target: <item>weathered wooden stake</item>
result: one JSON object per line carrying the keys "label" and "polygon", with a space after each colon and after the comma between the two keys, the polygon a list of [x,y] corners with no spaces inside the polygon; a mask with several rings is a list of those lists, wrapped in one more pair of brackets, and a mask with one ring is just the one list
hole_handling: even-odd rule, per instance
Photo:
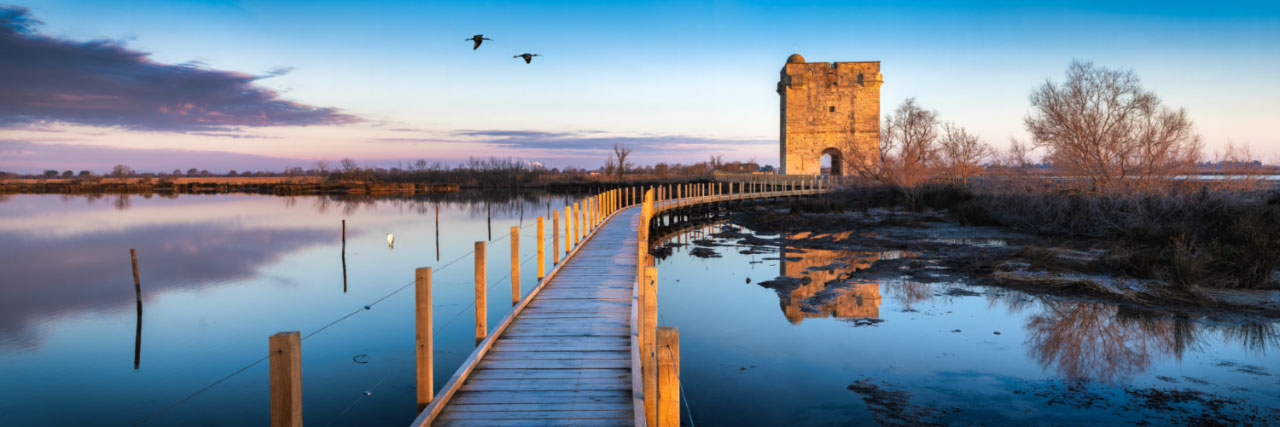
{"label": "weathered wooden stake", "polygon": [[475,330],[477,342],[484,339],[487,335],[487,322],[486,263],[486,243],[483,241],[476,241],[474,250],[475,258],[475,267],[474,271],[475,281]]}
{"label": "weathered wooden stake", "polygon": [[658,353],[658,365],[657,369],[658,385],[658,427],[678,427],[680,423],[680,391],[679,368],[679,336],[677,328],[669,326],[658,326],[656,330],[656,345]]}
{"label": "weathered wooden stake", "polygon": [[141,301],[140,294],[140,280],[137,261],[136,249],[130,249],[131,257],[132,269],[133,277],[135,284],[135,292],[137,301]]}
{"label": "weathered wooden stake", "polygon": [[131,256],[132,268],[135,285],[136,311],[135,349],[134,362],[133,366],[135,371],[140,368],[141,331],[142,327],[141,317],[143,310],[140,289],[140,278],[137,263],[136,249],[130,249]]}
{"label": "weathered wooden stake", "polygon": [[300,335],[298,331],[276,333],[269,337],[269,382],[271,425],[275,427],[301,427],[303,423],[302,417],[300,347]]}
{"label": "weathered wooden stake", "polygon": [[433,399],[434,388],[433,379],[433,329],[432,308],[432,267],[415,269],[416,332],[417,352],[417,409],[420,413]]}
{"label": "weathered wooden stake", "polygon": [[342,243],[345,248],[346,240],[346,222],[344,218],[342,221],[341,219],[342,227]]}
{"label": "weathered wooden stake", "polygon": [[513,305],[521,300],[520,279],[519,239],[519,227],[513,226],[510,229],[511,251],[511,269],[512,299]]}

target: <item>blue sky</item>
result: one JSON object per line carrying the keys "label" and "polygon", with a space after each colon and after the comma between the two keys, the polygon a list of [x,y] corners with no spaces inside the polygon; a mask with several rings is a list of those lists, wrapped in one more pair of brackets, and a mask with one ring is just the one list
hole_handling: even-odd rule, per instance
{"label": "blue sky", "polygon": [[[58,168],[42,150],[73,154],[79,146],[96,146],[93,158],[80,163],[99,170],[160,149],[173,167],[133,165],[140,169],[235,169],[236,154],[256,165],[280,160],[280,168],[348,156],[370,165],[422,158],[449,162],[472,155],[512,155],[556,166],[599,166],[613,140],[635,146],[640,162],[691,162],[713,154],[777,164],[778,104],[775,83],[786,56],[797,50],[810,61],[882,61],[882,115],[909,96],[1002,148],[1011,137],[1026,138],[1022,125],[1030,89],[1049,78],[1059,80],[1071,59],[1090,60],[1105,67],[1134,69],[1167,105],[1186,107],[1211,151],[1230,141],[1248,143],[1270,160],[1280,151],[1273,125],[1280,113],[1280,2],[1200,2],[832,2],[494,2],[158,1],[104,2],[52,0],[14,4],[41,23],[33,28],[40,37],[71,43],[105,39],[160,64],[196,63],[197,68],[253,77],[235,84],[263,91],[268,103],[324,110],[326,116],[245,122],[230,121],[214,126],[143,126],[124,116],[114,124],[97,120],[24,120],[0,129],[0,171]],[[476,51],[463,39],[478,32],[494,38]],[[512,142],[495,136],[516,130],[540,136]],[[527,65],[511,56],[526,52],[543,54]]]}

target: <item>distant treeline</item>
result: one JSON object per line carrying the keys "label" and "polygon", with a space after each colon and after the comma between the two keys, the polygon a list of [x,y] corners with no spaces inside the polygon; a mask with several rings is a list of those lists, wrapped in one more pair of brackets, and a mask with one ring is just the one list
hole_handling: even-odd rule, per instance
{"label": "distant treeline", "polygon": [[480,188],[511,189],[533,187],[568,189],[616,184],[620,182],[650,182],[707,179],[713,171],[734,172],[772,172],[774,168],[751,162],[726,162],[715,156],[706,161],[686,165],[661,163],[640,167],[630,165],[623,169],[612,165],[592,170],[577,168],[547,168],[537,163],[508,157],[471,158],[456,165],[419,160],[401,167],[361,167],[352,159],[342,159],[335,168],[327,161],[319,161],[310,169],[295,167],[277,171],[230,171],[222,175],[194,168],[169,172],[140,172],[126,165],[116,165],[108,174],[100,175],[87,170],[48,170],[41,174],[17,174],[0,171],[0,180],[5,180],[0,191],[19,192],[137,191],[150,189],[189,192],[194,188],[203,191],[246,189],[257,192],[311,193],[372,191],[389,188],[443,189],[454,188]]}

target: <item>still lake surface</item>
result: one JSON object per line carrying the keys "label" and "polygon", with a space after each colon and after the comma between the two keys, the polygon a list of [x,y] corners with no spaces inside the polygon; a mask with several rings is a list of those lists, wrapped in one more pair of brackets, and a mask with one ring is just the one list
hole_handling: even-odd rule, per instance
{"label": "still lake surface", "polygon": [[[268,422],[267,362],[250,365],[267,355],[267,336],[280,331],[301,330],[304,418],[309,425],[406,425],[414,416],[413,269],[434,266],[436,386],[441,387],[474,348],[472,250],[474,241],[488,241],[489,319],[491,327],[510,311],[509,227],[520,227],[523,291],[535,286],[536,217],[561,209],[572,196],[537,194],[510,197],[463,194],[431,198],[351,199],[238,195],[183,195],[179,197],[16,195],[0,199],[0,363],[0,425],[199,425],[264,425]],[[855,265],[893,254],[784,249],[781,253],[749,253],[718,246],[719,258],[695,258],[685,249],[659,261],[659,323],[680,329],[682,381],[692,417],[699,425],[817,425],[909,422],[1074,424],[1084,422],[1187,421],[1171,412],[1128,407],[1149,400],[1144,389],[1188,390],[1204,397],[1247,402],[1262,417],[1280,409],[1280,372],[1275,323],[1226,323],[1134,312],[1111,305],[1036,296],[951,283],[926,284],[888,280],[826,286],[832,261]],[[784,295],[757,285],[782,275],[813,277],[811,283]],[[144,310],[138,319],[128,249],[137,248]],[[672,239],[706,238],[720,226],[705,226],[674,235]],[[1204,406],[1185,398],[1167,405],[1195,411]],[[820,305],[805,302],[819,292],[835,296]],[[343,250],[340,221],[347,220],[347,243]],[[395,248],[387,247],[387,232],[395,234]]]}

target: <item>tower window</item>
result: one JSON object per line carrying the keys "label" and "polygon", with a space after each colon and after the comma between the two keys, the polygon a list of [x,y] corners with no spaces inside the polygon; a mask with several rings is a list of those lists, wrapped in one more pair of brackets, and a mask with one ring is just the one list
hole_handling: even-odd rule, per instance
{"label": "tower window", "polygon": [[835,108],[834,106],[830,106],[829,108],[829,112],[835,112]]}

